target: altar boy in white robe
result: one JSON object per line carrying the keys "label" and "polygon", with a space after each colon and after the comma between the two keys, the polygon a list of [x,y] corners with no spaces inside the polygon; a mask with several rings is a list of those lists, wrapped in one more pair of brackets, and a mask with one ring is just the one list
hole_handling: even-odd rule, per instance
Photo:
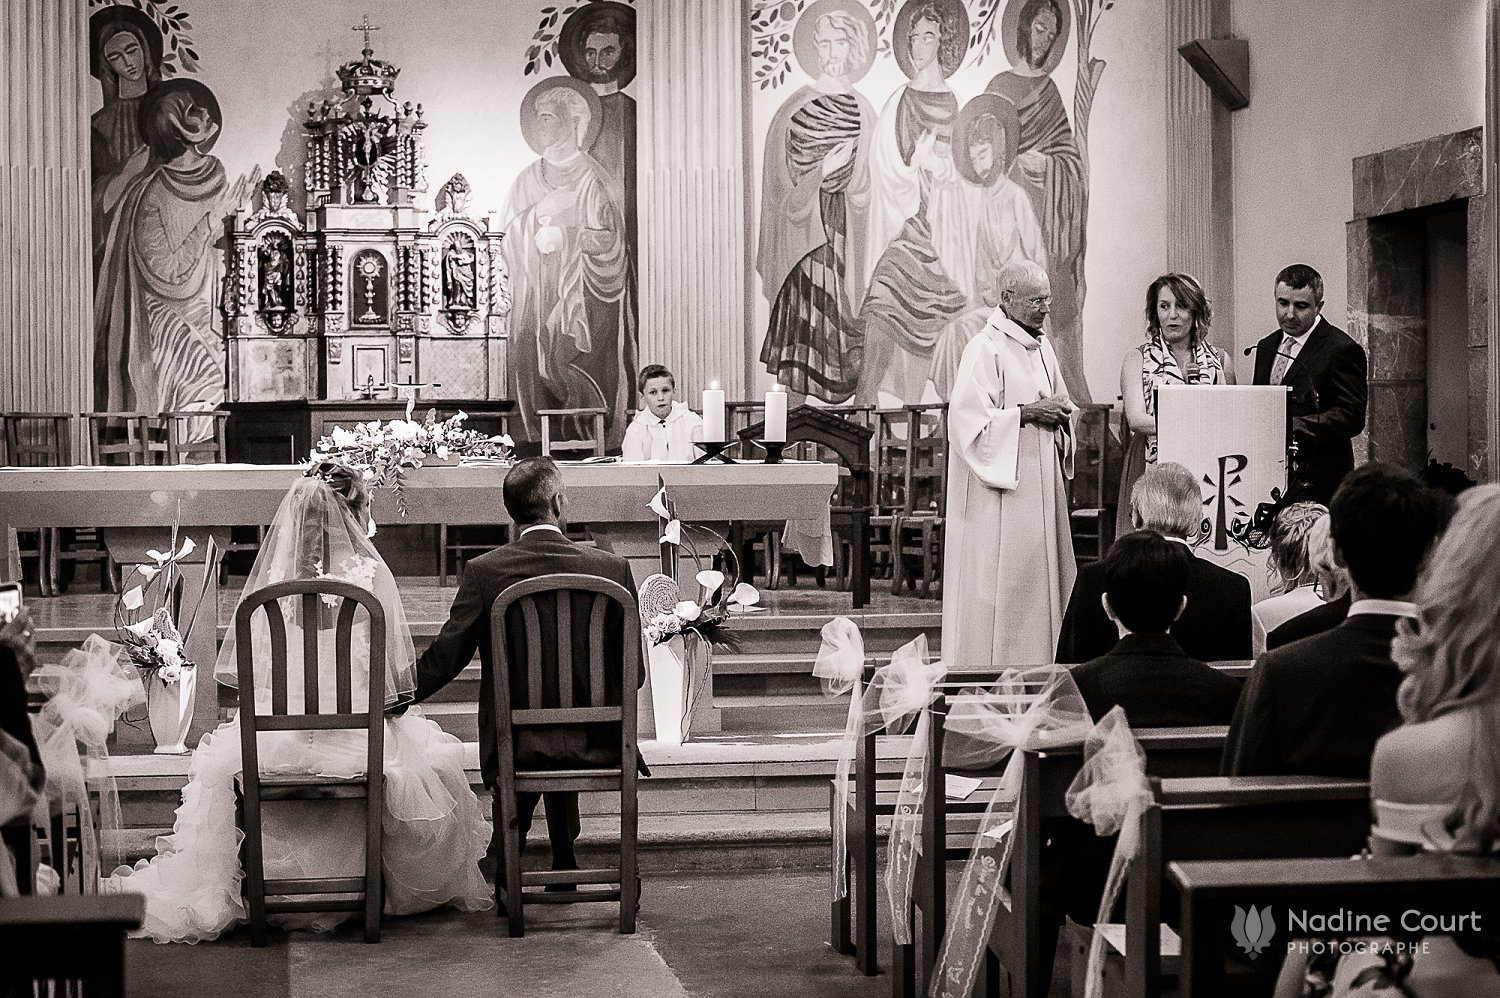
{"label": "altar boy in white robe", "polygon": [[644,368],[638,377],[638,389],[645,404],[636,414],[625,434],[622,445],[622,459],[626,461],[646,461],[691,463],[697,455],[693,442],[701,438],[703,419],[685,403],[675,399],[675,377],[665,366],[652,364]]}
{"label": "altar boy in white robe", "polygon": [[1064,475],[1071,477],[1073,465],[1072,404],[1063,383],[1057,358],[1041,327],[1049,311],[1050,288],[1045,270],[1032,261],[1015,261],[998,275],[1000,306],[963,352],[949,402],[948,428],[950,441],[944,565],[942,655],[950,669],[975,669],[1050,664],[1075,572]]}

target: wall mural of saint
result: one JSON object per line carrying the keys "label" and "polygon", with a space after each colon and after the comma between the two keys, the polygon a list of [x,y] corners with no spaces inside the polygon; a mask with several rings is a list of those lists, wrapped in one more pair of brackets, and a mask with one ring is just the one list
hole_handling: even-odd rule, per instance
{"label": "wall mural of saint", "polygon": [[[1085,138],[1087,115],[1104,63],[1089,54],[1089,43],[1108,0],[984,0],[795,0],[755,5],[750,12],[752,85],[759,93],[753,114],[765,143],[760,151],[757,324],[765,331],[758,355],[767,374],[791,390],[830,403],[889,405],[946,399],[958,357],[997,304],[994,285],[1005,263],[1024,258],[1048,268],[1053,297],[1049,330],[1073,398],[1086,401],[1081,327],[1088,190]],[[1071,116],[1052,77],[1075,40],[1080,82]],[[799,69],[808,79],[774,105],[765,101]]]}
{"label": "wall mural of saint", "polygon": [[113,205],[104,237],[95,297],[96,405],[105,410],[157,412],[216,406],[224,397],[223,345],[213,311],[221,276],[220,254],[214,248],[224,214],[232,208],[224,167],[210,152],[222,129],[222,114],[212,90],[195,79],[174,79],[152,86],[140,102],[138,122],[146,153],[142,169],[125,181],[117,203]]}
{"label": "wall mural of saint", "polygon": [[539,409],[605,408],[607,444],[617,448],[624,432],[623,418],[630,410],[630,373],[635,367],[636,311],[633,270],[624,214],[615,197],[616,180],[590,152],[603,125],[600,98],[590,85],[567,76],[546,79],[533,86],[520,104],[521,127],[528,143],[540,158],[524,169],[510,189],[505,210],[503,256],[512,284],[511,338],[508,352],[510,395],[516,402],[521,440],[540,439]]}
{"label": "wall mural of saint", "polygon": [[986,90],[1006,98],[1016,107],[1020,123],[1019,147],[1011,175],[1029,195],[1047,238],[1052,299],[1049,332],[1065,380],[1077,400],[1087,400],[1088,392],[1083,370],[1079,291],[1084,257],[1087,187],[1082,156],[1052,72],[1059,67],[1071,27],[1059,0],[1012,0],[1001,23],[1002,40],[1012,67],[992,78]]}
{"label": "wall mural of saint", "polygon": [[870,102],[853,87],[873,64],[879,39],[873,17],[857,0],[819,0],[800,15],[793,44],[801,69],[815,81],[794,91],[779,109],[768,130],[762,175],[762,206],[756,264],[772,312],[759,358],[770,375],[790,390],[833,403],[846,402],[856,391],[863,360],[864,336],[856,311],[864,296],[870,191],[869,154],[877,120]]}
{"label": "wall mural of saint", "polygon": [[146,149],[139,124],[139,109],[148,91],[162,81],[163,34],[149,16],[136,8],[115,6],[101,9],[90,18],[90,73],[100,82],[104,106],[92,115],[90,126],[94,263],[96,278],[102,258],[104,238],[123,191],[130,178],[145,168]]}

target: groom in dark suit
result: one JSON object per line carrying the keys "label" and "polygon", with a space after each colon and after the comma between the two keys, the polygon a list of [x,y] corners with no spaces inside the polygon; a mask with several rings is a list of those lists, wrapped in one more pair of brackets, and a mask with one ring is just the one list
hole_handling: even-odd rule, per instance
{"label": "groom in dark suit", "polygon": [[1289,385],[1289,414],[1298,451],[1291,491],[1293,499],[1316,501],[1328,505],[1342,478],[1354,467],[1351,440],[1364,429],[1367,400],[1367,370],[1365,349],[1321,316],[1324,299],[1324,282],[1316,270],[1301,263],[1285,267],[1276,277],[1275,298],[1279,329],[1260,340],[1256,347],[1254,385]]}
{"label": "groom in dark suit", "polygon": [[1450,500],[1398,468],[1371,462],[1346,475],[1329,508],[1335,557],[1350,575],[1352,600],[1346,620],[1329,630],[1264,653],[1256,663],[1237,707],[1225,746],[1224,775],[1314,775],[1368,780],[1374,746],[1379,737],[1401,722],[1396,696],[1403,677],[1390,651],[1401,620],[1416,618],[1416,608],[1409,600],[1424,559],[1447,520]]}
{"label": "groom in dark suit", "polygon": [[[424,701],[459,674],[479,651],[481,666],[479,709],[481,772],[486,787],[496,788],[499,762],[493,695],[496,674],[491,641],[490,610],[497,597],[512,584],[547,574],[570,573],[591,575],[614,581],[633,594],[635,586],[628,562],[620,556],[570,541],[560,529],[566,505],[560,471],[549,457],[523,459],[510,470],[503,483],[503,503],[517,530],[515,540],[468,563],[446,623],[417,664],[416,702]],[[618,763],[618,725],[583,725],[519,733],[516,746],[516,764],[522,768],[584,768]],[[545,808],[552,851],[552,869],[576,869],[574,844],[581,828],[576,791],[545,794]],[[520,841],[524,844],[538,800],[537,794],[517,793]],[[619,695],[621,651],[618,645],[608,651],[606,681],[615,687],[608,691],[612,698]],[[613,607],[605,624],[613,642],[623,641],[623,621]],[[588,661],[575,656],[574,668],[584,670],[576,682],[588,687]],[[503,833],[498,801],[494,804],[495,833]],[[580,612],[572,617],[577,627],[588,628],[588,617]],[[497,885],[504,884],[503,851],[497,848],[502,868],[497,875]]]}

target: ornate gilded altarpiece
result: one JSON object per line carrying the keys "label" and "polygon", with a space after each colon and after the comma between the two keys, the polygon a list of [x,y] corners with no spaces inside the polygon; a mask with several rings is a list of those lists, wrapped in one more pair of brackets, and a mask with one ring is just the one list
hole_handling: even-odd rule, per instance
{"label": "ornate gilded altarpiece", "polygon": [[495,216],[471,212],[469,184],[457,173],[440,188],[441,206],[432,212],[418,205],[416,195],[428,191],[423,136],[427,126],[421,105],[394,100],[397,66],[373,57],[367,20],[362,55],[338,68],[343,98],[310,103],[303,126],[308,149],[305,172],[306,216],[300,219],[288,204],[290,185],[278,171],[263,181],[259,208],[244,205],[231,219],[224,308],[227,320],[230,401],[355,398],[388,385],[422,383],[423,399],[504,398],[510,292],[500,253],[502,235]]}

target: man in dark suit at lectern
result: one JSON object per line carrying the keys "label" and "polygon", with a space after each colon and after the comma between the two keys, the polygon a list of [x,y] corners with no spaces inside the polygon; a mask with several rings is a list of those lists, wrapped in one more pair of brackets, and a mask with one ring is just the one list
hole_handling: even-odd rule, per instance
{"label": "man in dark suit at lectern", "polygon": [[1366,356],[1364,348],[1321,316],[1325,284],[1317,271],[1307,265],[1295,264],[1282,269],[1274,282],[1278,330],[1260,340],[1256,347],[1254,384],[1290,386],[1289,405],[1293,439],[1299,449],[1290,485],[1292,498],[1328,504],[1342,479],[1354,466],[1351,440],[1363,430],[1367,405]]}
{"label": "man in dark suit at lectern", "polygon": [[[517,530],[515,540],[467,563],[447,622],[417,664],[416,702],[426,700],[460,673],[478,651],[481,663],[479,710],[481,772],[486,787],[496,787],[499,762],[493,694],[496,671],[491,642],[490,610],[497,597],[511,584],[549,574],[568,573],[592,575],[612,581],[634,594],[635,586],[628,562],[618,555],[572,542],[560,528],[565,506],[561,473],[549,457],[520,460],[507,474],[502,487],[503,503]],[[580,768],[616,764],[619,752],[618,725],[579,725],[518,734],[516,764],[523,768]],[[553,869],[576,869],[574,844],[581,828],[576,792],[554,792],[544,795]],[[536,794],[517,794],[519,836],[524,844],[538,799]],[[616,671],[605,671],[610,696],[634,697],[619,690],[621,651],[618,647],[605,655]],[[492,850],[498,854],[501,866],[496,885],[504,885],[502,826],[498,802],[494,806],[496,838]],[[623,640],[623,621],[613,607],[606,619],[607,631],[617,643]],[[584,670],[574,681],[588,684],[587,659],[574,656],[574,668]],[[574,614],[575,627],[587,628],[590,622],[584,613]]]}

